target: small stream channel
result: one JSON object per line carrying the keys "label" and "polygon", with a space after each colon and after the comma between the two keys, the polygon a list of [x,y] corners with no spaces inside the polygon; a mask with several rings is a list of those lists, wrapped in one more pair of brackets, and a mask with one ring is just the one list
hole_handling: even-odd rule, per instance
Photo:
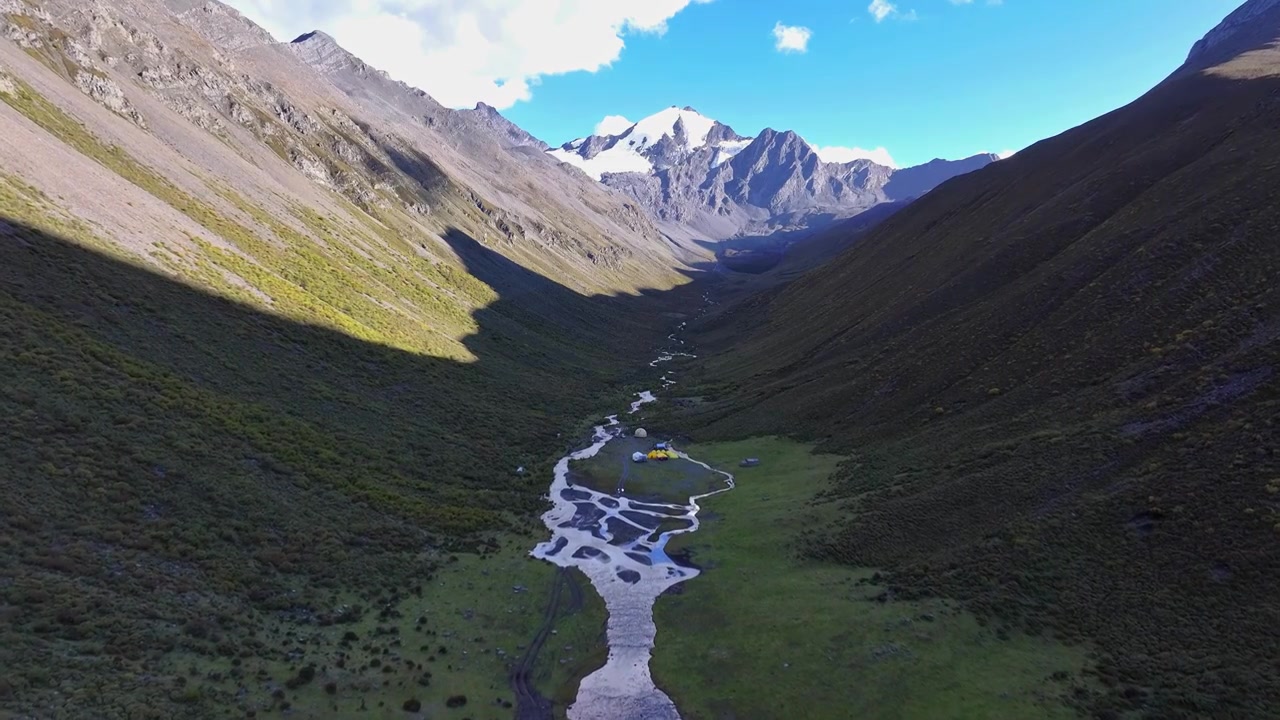
{"label": "small stream channel", "polygon": [[[559,566],[581,569],[604,600],[608,611],[607,636],[609,652],[606,664],[582,680],[575,702],[566,710],[570,720],[677,720],[680,716],[672,700],[653,683],[649,663],[657,629],[652,615],[655,600],[667,588],[697,576],[698,569],[679,565],[664,552],[670,537],[698,530],[699,500],[734,488],[734,477],[676,451],[679,456],[723,475],[725,488],[689,498],[686,504],[641,502],[571,484],[568,478],[570,461],[591,458],[622,432],[618,415],[610,415],[604,424],[595,427],[592,445],[559,459],[549,494],[554,506],[542,516],[553,538],[536,546],[531,554]],[[657,398],[651,391],[643,391],[630,406],[628,415]],[[677,356],[694,357],[680,351],[662,351],[650,365],[654,367]],[[674,519],[683,521],[683,526],[657,534],[656,529],[663,523]],[[663,375],[663,390],[676,382]],[[684,344],[673,333],[668,339]]]}

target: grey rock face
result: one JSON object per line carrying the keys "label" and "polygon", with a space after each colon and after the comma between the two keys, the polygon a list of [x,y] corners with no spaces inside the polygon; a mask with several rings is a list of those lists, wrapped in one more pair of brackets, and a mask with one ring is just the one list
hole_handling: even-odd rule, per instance
{"label": "grey rock face", "polygon": [[[549,146],[509,121],[491,106],[481,104],[470,110],[452,110],[441,105],[424,92],[367,65],[320,31],[301,35],[286,46],[288,51],[365,109],[378,129],[394,130],[398,136],[413,136],[446,176],[474,191],[461,198],[492,219],[507,242],[533,241],[575,255],[588,265],[620,271],[627,262],[669,253],[668,246],[646,215],[622,195],[564,167],[545,153]],[[388,135],[373,141],[374,146],[398,145]],[[392,153],[401,156],[400,164],[413,153]],[[358,131],[367,136],[368,125]],[[427,204],[434,209],[438,200]]]}
{"label": "grey rock face", "polygon": [[469,116],[474,123],[484,127],[503,142],[505,147],[531,147],[543,152],[549,149],[547,143],[533,136],[501,115],[498,110],[484,103],[478,103],[474,109],[457,111],[464,116]]}
{"label": "grey rock face", "polygon": [[145,130],[147,126],[141,114],[136,110],[125,95],[123,89],[116,83],[106,76],[85,70],[78,70],[74,77],[75,84],[86,94],[107,108],[131,121]]}
{"label": "grey rock face", "polygon": [[[662,137],[633,149],[653,166],[651,172],[604,172],[600,179],[603,184],[632,196],[668,229],[674,227],[713,240],[799,229],[858,214],[881,203],[914,199],[954,176],[977,170],[999,158],[986,153],[957,161],[936,160],[921,166],[896,170],[864,159],[845,163],[824,162],[809,144],[794,132],[765,129],[755,138],[743,137],[726,125],[714,121],[702,145],[693,148],[683,116]],[[560,150],[587,161],[628,141],[636,127],[614,137],[593,136],[561,146]],[[647,118],[636,126],[651,124]]]}
{"label": "grey rock face", "polygon": [[[161,145],[178,149],[202,170],[188,170],[182,179],[204,171],[220,177],[223,185],[240,189],[239,176],[250,173],[289,187],[282,193],[263,191],[254,198],[272,207],[295,192],[344,212],[360,211],[412,223],[430,237],[456,228],[529,269],[558,276],[580,293],[595,293],[660,284],[676,276],[675,267],[708,258],[703,248],[677,246],[667,241],[635,200],[565,168],[544,152],[548,147],[485,104],[460,112],[443,107],[423,91],[399,82],[344,50],[328,35],[315,31],[284,44],[236,11],[213,0],[0,0],[0,32],[41,60],[80,92],[161,141],[131,148],[145,162]],[[421,253],[450,255],[443,239],[440,247],[420,246]],[[0,92],[16,92],[18,74]],[[205,185],[215,204],[222,199]],[[179,172],[170,161],[160,167]]]}
{"label": "grey rock face", "polygon": [[267,31],[254,23],[229,6],[208,0],[165,0],[166,7],[186,23],[196,29],[222,52],[233,52],[248,48],[272,45],[276,41]]}

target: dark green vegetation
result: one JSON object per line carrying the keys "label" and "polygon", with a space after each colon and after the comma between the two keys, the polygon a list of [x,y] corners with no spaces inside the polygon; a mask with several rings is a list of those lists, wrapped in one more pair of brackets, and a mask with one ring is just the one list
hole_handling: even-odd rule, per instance
{"label": "dark green vegetation", "polygon": [[[361,169],[314,145],[341,184],[319,201],[239,183],[105,140],[124,132],[79,109],[61,106],[8,69],[0,72],[3,108],[103,170],[125,199],[149,193],[157,207],[135,209],[154,239],[89,223],[21,178],[0,172],[0,429],[5,449],[0,484],[0,714],[105,718],[231,717],[289,711],[296,717],[402,717],[404,712],[510,718],[513,704],[550,696],[562,709],[582,675],[598,666],[604,614],[600,600],[526,553],[546,533],[537,519],[553,461],[569,447],[559,432],[596,409],[624,404],[639,364],[674,322],[662,314],[687,293],[586,296],[547,277],[608,289],[623,263],[584,279],[579,256],[616,251],[568,225],[532,229],[556,240],[559,256],[528,240],[501,210],[448,179],[422,154],[400,145],[372,149],[359,137]],[[65,35],[24,15],[22,28],[49,34],[33,55],[67,81],[79,68],[68,64]],[[268,130],[270,149],[287,161],[294,131],[250,106]],[[668,288],[679,276],[656,263],[630,281]],[[429,218],[410,212],[410,202],[430,205]],[[362,181],[384,195],[360,195]]]}
{"label": "dark green vegetation", "polygon": [[[427,707],[454,687],[508,700],[505,660],[477,654],[502,647],[510,658],[535,629],[554,569],[523,557],[539,534],[533,524],[551,461],[562,449],[553,429],[586,410],[592,395],[562,393],[552,378],[563,370],[509,355],[519,345],[495,331],[468,339],[479,360],[468,364],[415,355],[281,318],[220,298],[27,227],[14,225],[0,244],[0,352],[6,369],[0,390],[4,442],[0,602],[6,618],[0,696],[14,708],[29,707],[59,691],[67,716],[126,717],[126,708],[169,718],[175,703],[194,703],[184,717],[285,705],[324,708],[333,702],[399,705],[410,690]],[[598,640],[602,610],[597,607],[571,645]],[[451,676],[440,648],[473,656],[457,680]],[[491,314],[520,313],[499,301],[477,316],[484,329]],[[550,695],[558,680],[541,671],[542,685]],[[413,684],[430,670],[434,684]],[[312,671],[316,681],[287,682]]]}
{"label": "dark green vegetation", "polygon": [[[225,187],[212,185],[243,219],[198,200],[85,128],[15,80],[17,92],[1,98],[64,142],[175,208],[227,244],[163,248],[155,256],[175,278],[147,268],[16,178],[0,176],[0,318],[2,322],[0,404],[6,461],[0,467],[0,614],[6,619],[0,647],[0,703],[19,711],[53,705],[66,717],[202,717],[291,708],[319,717],[339,709],[434,708],[465,692],[474,717],[509,717],[506,672],[541,621],[555,569],[523,557],[541,534],[536,518],[552,461],[566,448],[557,431],[601,403],[620,404],[630,370],[665,331],[656,298],[586,298],[519,266],[454,227],[441,235],[460,262],[445,262],[413,253],[414,238],[356,210],[357,227],[298,206],[286,222]],[[549,646],[530,671],[537,688],[563,702],[599,639],[603,609],[591,601],[563,628],[578,651]]]}
{"label": "dark green vegetation", "polygon": [[[984,617],[1059,639],[1096,645],[1098,689],[1087,702],[1098,718],[1273,717],[1280,704],[1280,481],[1280,146],[1277,133],[1280,61],[1269,47],[1210,70],[1188,67],[1133,104],[977,172],[947,183],[869,232],[852,249],[796,282],[749,299],[691,327],[703,358],[677,389],[704,399],[679,420],[698,441],[780,432],[820,440],[820,451],[849,455],[822,498],[840,508],[841,518],[806,536],[805,557],[893,570],[885,578],[897,600],[951,597]],[[1280,23],[1274,10],[1249,26],[1274,43]]]}
{"label": "dark green vegetation", "polygon": [[[842,458],[810,453],[810,446],[773,438],[757,438],[748,441],[693,445],[689,454],[736,474],[736,489],[702,501],[704,522],[696,534],[676,536],[668,549],[674,553],[688,552],[705,573],[658,600],[655,615],[658,631],[653,666],[656,682],[671,695],[687,720],[735,717],[756,719],[873,717],[886,719],[1045,718],[1075,716],[1061,701],[1086,683],[1080,674],[1085,651],[977,620],[948,602],[934,599],[888,602],[874,572],[796,555],[796,539],[813,526],[831,521],[839,513],[839,502],[815,497]],[[763,464],[752,468],[736,467],[744,456],[760,457]]]}
{"label": "dark green vegetation", "polygon": [[658,502],[685,503],[692,496],[708,493],[724,487],[724,477],[684,458],[674,458],[664,461],[652,460],[638,464],[631,460],[632,452],[648,452],[658,440],[621,437],[612,441],[591,458],[570,463],[571,481],[601,492],[617,494],[620,488],[627,497]]}

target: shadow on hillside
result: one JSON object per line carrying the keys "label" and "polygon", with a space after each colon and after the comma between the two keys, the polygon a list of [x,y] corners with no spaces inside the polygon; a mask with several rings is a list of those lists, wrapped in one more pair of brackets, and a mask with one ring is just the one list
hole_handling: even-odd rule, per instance
{"label": "shadow on hillside", "polygon": [[[1232,81],[1184,69],[1133,103],[979,170],[945,183],[885,222],[750,327],[759,303],[697,335],[705,355],[736,355],[713,380],[728,391],[683,419],[700,441],[783,432],[821,441],[820,449],[854,455],[836,475],[827,498],[851,508],[840,530],[810,543],[809,553],[857,567],[889,568],[897,597],[941,596],[959,599],[995,620],[1096,646],[1104,688],[1080,698],[1092,717],[1273,717],[1280,704],[1280,669],[1274,664],[1275,628],[1280,626],[1280,554],[1276,554],[1277,483],[1263,490],[1277,469],[1277,409],[1280,405],[1280,242],[1280,168],[1274,109],[1280,93],[1280,59],[1256,53],[1241,58],[1232,72],[1270,72],[1267,79]],[[1280,7],[1263,27],[1280,36]]]}
{"label": "shadow on hillside", "polygon": [[878,204],[852,217],[838,218],[830,213],[809,218],[809,224],[803,229],[734,238],[721,241],[695,240],[698,245],[714,252],[717,260],[723,267],[734,272],[750,275],[764,275],[778,269],[774,281],[790,280],[799,273],[816,267],[847,249],[861,236],[908,205],[911,201],[894,201]]}
{"label": "shadow on hillside", "polygon": [[[654,376],[645,362],[674,322],[661,314],[699,297],[692,286],[630,298],[587,298],[505,259],[458,230],[446,236],[472,273],[494,289],[499,299],[473,314],[478,330],[463,341],[477,360],[469,363],[413,354],[262,311],[19,223],[0,222],[0,358],[0,428],[6,448],[0,480],[0,604],[11,624],[0,644],[0,665],[50,674],[53,647],[88,648],[125,664],[164,654],[163,648],[205,646],[205,635],[170,639],[171,629],[208,615],[228,624],[210,638],[256,637],[235,620],[264,609],[331,607],[321,588],[406,588],[431,574],[423,549],[481,549],[486,530],[535,529],[552,462],[573,440],[558,435]],[[18,672],[4,688],[36,688],[41,681]],[[77,620],[90,607],[109,621],[86,625]]]}

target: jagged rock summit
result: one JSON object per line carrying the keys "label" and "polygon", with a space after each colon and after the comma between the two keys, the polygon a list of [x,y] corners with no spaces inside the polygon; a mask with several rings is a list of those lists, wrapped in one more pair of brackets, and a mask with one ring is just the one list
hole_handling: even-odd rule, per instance
{"label": "jagged rock summit", "polygon": [[767,236],[786,231],[812,229],[862,212],[881,203],[914,199],[954,176],[977,170],[1000,158],[988,152],[957,161],[938,159],[917,167],[895,169],[863,158],[841,163],[824,161],[810,144],[793,131],[767,128],[754,137],[742,136],[727,125],[697,112],[691,107],[671,106],[613,135],[597,135],[576,139],[548,152],[552,156],[579,169],[608,186],[626,192],[644,205],[669,235],[718,240],[748,236]]}
{"label": "jagged rock summit", "polygon": [[710,161],[716,166],[743,149],[752,140],[739,135],[726,125],[702,115],[688,105],[682,108],[673,105],[634,124],[619,134],[608,136],[595,135],[568,142],[550,153],[555,157],[579,168],[599,181],[604,174],[624,172],[652,172],[669,168],[701,149],[709,148],[713,156]]}

